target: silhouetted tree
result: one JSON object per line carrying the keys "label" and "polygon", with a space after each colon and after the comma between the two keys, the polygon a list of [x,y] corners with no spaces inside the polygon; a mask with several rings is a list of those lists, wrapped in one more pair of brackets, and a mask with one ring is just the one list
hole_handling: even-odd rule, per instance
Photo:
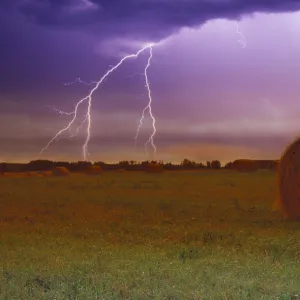
{"label": "silhouetted tree", "polygon": [[117,164],[119,164],[119,166],[124,167],[129,166],[129,162],[127,161],[121,161]]}
{"label": "silhouetted tree", "polygon": [[90,162],[86,161],[78,161],[75,168],[78,171],[85,171],[93,166],[94,165]]}
{"label": "silhouetted tree", "polygon": [[225,164],[224,168],[227,169],[231,169],[233,163],[231,162],[229,162]]}
{"label": "silhouetted tree", "polygon": [[3,174],[5,171],[5,165],[7,164],[3,163],[0,163],[0,174]]}
{"label": "silhouetted tree", "polygon": [[220,161],[216,160],[212,160],[214,161],[211,161],[211,168],[216,169],[220,169],[221,168],[221,164]]}
{"label": "silhouetted tree", "polygon": [[185,169],[192,169],[196,167],[196,163],[195,162],[188,159],[185,159],[181,162],[181,166]]}
{"label": "silhouetted tree", "polygon": [[205,168],[205,165],[202,163],[198,163],[197,162],[196,167],[200,169]]}
{"label": "silhouetted tree", "polygon": [[54,167],[54,162],[49,160],[33,160],[28,163],[26,168],[30,171],[36,171],[49,170]]}
{"label": "silhouetted tree", "polygon": [[107,164],[105,162],[99,161],[97,162],[96,162],[92,165],[99,166],[104,166]]}

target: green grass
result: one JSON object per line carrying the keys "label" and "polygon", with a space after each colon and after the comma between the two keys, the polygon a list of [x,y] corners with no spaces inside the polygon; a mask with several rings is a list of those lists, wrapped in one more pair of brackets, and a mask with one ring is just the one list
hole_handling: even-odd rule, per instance
{"label": "green grass", "polygon": [[79,175],[63,178],[0,178],[0,299],[188,299],[291,299],[291,295],[300,293],[300,223],[284,220],[279,212],[271,211],[272,202],[278,197],[275,172],[260,172],[248,174],[226,171],[189,172],[168,172],[161,174],[151,174],[136,172],[119,173],[113,172],[94,177]]}

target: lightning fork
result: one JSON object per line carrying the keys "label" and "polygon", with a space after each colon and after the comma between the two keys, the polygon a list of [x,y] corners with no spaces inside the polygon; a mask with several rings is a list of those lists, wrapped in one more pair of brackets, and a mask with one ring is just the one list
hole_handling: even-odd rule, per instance
{"label": "lightning fork", "polygon": [[[66,112],[56,108],[55,106],[46,105],[46,107],[48,107],[52,109],[53,111],[57,112],[61,115],[72,115],[75,113],[73,112]],[[75,137],[79,132],[79,131],[82,127],[86,121],[87,119],[87,117],[85,117],[85,118],[81,123],[76,130],[76,133],[73,134],[69,137],[71,138]]]}
{"label": "lightning fork", "polygon": [[76,136],[79,132],[79,131],[87,120],[87,114],[85,118],[81,123],[78,127],[77,126],[76,133],[70,136],[70,138],[72,138]]}
{"label": "lightning fork", "polygon": [[238,41],[242,46],[244,49],[247,45],[247,43],[246,39],[242,33],[242,32],[239,31],[239,24],[240,23],[236,22],[236,30],[237,34],[239,34],[241,38],[241,39],[238,40]]}
{"label": "lightning fork", "polygon": [[[97,90],[101,83],[106,79],[108,75],[114,71],[120,66],[121,66],[124,61],[130,58],[137,57],[144,51],[147,49],[150,49],[151,56],[152,58],[152,43],[144,47],[134,54],[127,55],[120,60],[119,63],[112,67],[103,75],[99,81],[97,81],[95,85],[87,96],[78,101],[76,105],[73,113],[74,115],[72,119],[67,126],[57,132],[55,136],[51,139],[40,152],[40,157],[43,153],[52,143],[55,140],[64,132],[69,129],[74,122],[77,117],[78,108],[83,102],[87,100],[88,104],[86,116],[87,126],[87,135],[83,147],[82,146],[83,152],[83,157],[85,161],[87,157],[88,147],[88,143],[90,139],[91,133],[91,126],[92,122],[91,117],[92,97],[93,93]],[[149,112],[154,120],[153,125],[155,129],[155,120],[152,114],[150,106]],[[153,145],[153,139],[155,132],[155,130],[149,140]],[[147,85],[149,89],[149,83],[147,77]],[[151,105],[151,100],[147,106]],[[148,93],[151,98],[151,93],[148,92]],[[149,59],[148,64],[149,66]],[[147,66],[146,69],[147,71]]]}
{"label": "lightning fork", "polygon": [[64,83],[65,86],[70,85],[72,85],[76,83],[81,83],[85,85],[90,86],[94,84],[97,84],[97,82],[95,81],[90,82],[90,83],[83,81],[79,78],[76,79],[76,80],[72,82]]}
{"label": "lightning fork", "polygon": [[46,107],[48,107],[52,109],[53,111],[57,112],[62,115],[72,115],[74,114],[74,110],[73,112],[66,112],[59,109],[58,109],[54,106],[47,105]]}
{"label": "lightning fork", "polygon": [[149,110],[149,114],[152,120],[152,126],[153,130],[151,135],[147,142],[145,144],[145,150],[147,155],[148,155],[147,146],[150,142],[154,151],[155,154],[157,150],[157,149],[154,143],[154,137],[156,132],[156,128],[155,125],[156,121],[153,115],[152,110],[151,103],[152,105],[152,99],[150,85],[148,77],[148,69],[151,65],[151,60],[153,55],[152,51],[152,47],[150,45],[149,49],[150,51],[150,55],[148,59],[147,66],[145,67],[144,74],[146,83],[146,87],[148,92],[148,97],[149,101],[147,106],[143,109],[139,124],[135,138],[135,145],[136,147],[136,143],[143,120],[145,116],[145,113],[147,109]]}

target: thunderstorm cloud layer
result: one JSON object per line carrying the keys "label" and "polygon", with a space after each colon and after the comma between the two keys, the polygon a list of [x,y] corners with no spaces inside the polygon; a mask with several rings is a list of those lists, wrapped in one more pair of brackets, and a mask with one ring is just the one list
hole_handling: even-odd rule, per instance
{"label": "thunderstorm cloud layer", "polygon": [[292,12],[300,9],[300,2],[296,0],[190,0],[101,0],[18,0],[14,1],[8,0],[2,0],[2,6],[7,9],[17,10],[21,13],[29,20],[42,25],[82,30],[91,32],[102,37],[105,36],[108,38],[124,35],[129,38],[134,39],[148,39],[154,41],[158,41],[169,36],[184,27],[196,27],[211,19],[224,18],[237,19],[245,15],[252,14],[258,12],[274,13],[279,12]]}
{"label": "thunderstorm cloud layer", "polygon": [[[73,111],[75,103],[88,94],[90,87],[82,84],[63,85],[80,77],[86,82],[99,80],[111,65],[115,65],[121,57],[137,51],[143,43],[164,41],[153,48],[153,57],[149,73],[153,99],[153,112],[157,121],[157,132],[155,139],[158,150],[157,159],[179,161],[185,157],[202,161],[219,158],[222,162],[237,158],[278,158],[284,148],[300,131],[299,77],[300,67],[298,56],[300,49],[300,2],[296,1],[180,0],[104,1],[76,0],[72,1],[2,0],[0,4],[0,131],[0,160],[11,161],[25,161],[36,158],[40,150],[58,130],[66,126],[70,120],[67,116],[58,114],[50,108],[56,107],[65,111]],[[146,159],[143,146],[151,131],[151,120],[145,120],[138,143],[140,147],[136,153],[133,149],[134,138],[141,113],[147,102],[145,79],[142,74],[149,56],[145,53],[136,58],[126,62],[119,70],[107,78],[93,99],[93,123],[90,151],[94,160]],[[75,160],[81,159],[81,147],[85,137],[85,129],[76,138],[69,138],[77,131],[74,127],[57,141],[45,154],[45,158]],[[247,41],[247,47],[242,47],[238,42],[236,22]],[[80,109],[80,117],[84,117],[84,108]]]}

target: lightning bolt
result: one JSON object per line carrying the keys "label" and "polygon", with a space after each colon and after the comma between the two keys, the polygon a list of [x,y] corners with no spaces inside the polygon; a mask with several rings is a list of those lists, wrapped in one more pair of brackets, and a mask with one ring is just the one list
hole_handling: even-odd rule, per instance
{"label": "lightning bolt", "polygon": [[147,65],[144,71],[145,80],[146,82],[146,86],[148,93],[148,97],[149,101],[147,106],[143,109],[139,124],[135,138],[135,145],[136,147],[136,142],[139,135],[139,132],[142,125],[143,120],[145,116],[145,113],[147,109],[149,110],[149,114],[152,120],[152,126],[153,130],[151,135],[147,142],[146,141],[145,148],[146,153],[148,156],[148,153],[147,146],[150,142],[153,149],[154,149],[154,153],[156,153],[157,149],[154,143],[154,137],[156,132],[156,128],[155,125],[156,121],[153,115],[151,106],[152,102],[151,92],[150,85],[148,77],[148,69],[151,65],[151,60],[153,55],[152,51],[152,47],[150,47],[150,55],[148,59]]}
{"label": "lightning bolt", "polygon": [[236,30],[237,34],[239,34],[241,38],[241,39],[238,40],[238,41],[242,46],[244,49],[247,45],[247,43],[246,39],[242,33],[242,32],[239,31],[239,24],[240,23],[236,22]]}
{"label": "lightning bolt", "polygon": [[88,117],[87,114],[85,118],[80,125],[78,127],[75,134],[71,135],[70,138],[72,138],[76,136],[79,132],[79,131],[87,120]]}
{"label": "lightning bolt", "polygon": [[[40,150],[39,158],[43,153],[59,136],[71,127],[75,120],[76,120],[79,106],[86,101],[88,102],[86,115],[84,120],[80,127],[77,129],[77,133],[84,123],[87,122],[87,132],[85,141],[83,147],[83,159],[87,161],[88,145],[91,135],[91,128],[92,122],[91,115],[92,101],[92,97],[94,93],[105,79],[114,71],[122,65],[124,61],[130,58],[135,58],[139,56],[143,52],[147,49],[151,50],[147,65],[144,72],[146,80],[146,86],[148,90],[149,101],[147,106],[144,108],[138,131],[142,123],[144,116],[145,111],[149,108],[149,114],[152,119],[153,131],[148,141],[145,143],[145,149],[150,142],[156,153],[156,148],[154,144],[154,136],[156,132],[155,123],[155,119],[152,113],[151,103],[152,103],[151,93],[149,81],[147,72],[151,62],[152,54],[152,48],[153,44],[149,44],[144,47],[134,54],[127,55],[120,60],[119,63],[112,67],[103,75],[99,81],[95,82],[95,86],[92,88],[87,96],[78,101],[73,112],[69,113],[64,112],[55,108],[53,109],[61,114],[72,115],[74,116],[69,123],[63,129],[59,130],[53,138],[47,143],[45,147]],[[83,82],[78,80],[75,82]]]}
{"label": "lightning bolt", "polygon": [[[69,116],[74,114],[74,110],[73,112],[66,112],[59,109],[54,106],[46,105],[46,107],[48,107],[52,109],[53,111],[57,112],[61,115],[67,115]],[[86,121],[87,119],[87,115],[84,120],[82,122],[78,127],[75,134],[71,135],[70,138],[72,138],[76,136],[79,132],[79,131],[82,127]]]}
{"label": "lightning bolt", "polygon": [[97,84],[97,82],[95,81],[90,82],[90,83],[83,81],[79,78],[76,79],[76,80],[72,82],[64,83],[65,86],[70,85],[72,85],[76,83],[81,83],[85,85],[90,86],[94,84]]}
{"label": "lightning bolt", "polygon": [[71,115],[75,113],[73,112],[66,112],[59,109],[58,109],[54,106],[47,105],[46,107],[48,107],[52,109],[53,111],[57,112],[62,115]]}

